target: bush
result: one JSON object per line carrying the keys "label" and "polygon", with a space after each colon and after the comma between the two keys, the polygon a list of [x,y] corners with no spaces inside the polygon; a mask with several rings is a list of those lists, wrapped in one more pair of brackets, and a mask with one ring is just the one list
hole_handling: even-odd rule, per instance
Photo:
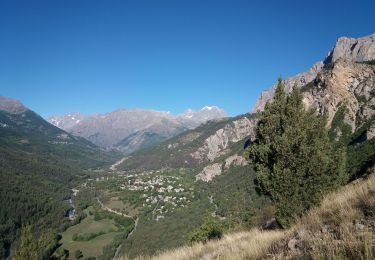
{"label": "bush", "polygon": [[211,217],[207,217],[201,226],[192,232],[188,241],[189,244],[193,244],[199,242],[205,243],[209,240],[214,239],[219,239],[222,237],[223,233],[223,227],[221,223],[216,219]]}

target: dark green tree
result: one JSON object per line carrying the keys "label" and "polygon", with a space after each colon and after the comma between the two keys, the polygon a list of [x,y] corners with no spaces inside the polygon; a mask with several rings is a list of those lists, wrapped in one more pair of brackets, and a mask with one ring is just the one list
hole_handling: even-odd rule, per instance
{"label": "dark green tree", "polygon": [[347,181],[346,164],[346,154],[343,149],[335,150],[328,136],[325,117],[317,115],[315,111],[310,109],[304,110],[302,95],[299,89],[295,87],[289,95],[285,95],[283,82],[280,77],[276,90],[274,100],[268,103],[263,112],[258,113],[258,122],[256,128],[256,140],[247,150],[245,154],[252,162],[257,174],[257,182],[261,191],[272,199],[276,207],[276,216],[279,223],[284,227],[288,227],[296,216],[300,216],[305,211],[318,202],[323,194]]}

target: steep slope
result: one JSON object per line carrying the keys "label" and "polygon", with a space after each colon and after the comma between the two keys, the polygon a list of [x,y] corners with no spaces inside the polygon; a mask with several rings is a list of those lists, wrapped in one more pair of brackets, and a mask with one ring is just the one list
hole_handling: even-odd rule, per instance
{"label": "steep slope", "polygon": [[50,124],[35,113],[24,106],[18,100],[0,97],[0,201],[1,205],[0,218],[0,258],[7,256],[17,247],[17,241],[22,225],[33,224],[34,228],[42,232],[49,228],[59,229],[71,224],[66,215],[69,205],[65,200],[69,198],[71,191],[70,189],[78,179],[85,175],[85,169],[109,165],[119,158],[119,154],[106,152],[92,144],[82,138],[77,138]]}
{"label": "steep slope", "polygon": [[13,104],[17,104],[17,112],[14,108],[4,107],[7,101],[12,99],[1,98],[2,109],[0,111],[0,141],[3,148],[16,149],[23,152],[27,152],[45,155],[52,159],[59,160],[64,157],[65,162],[76,166],[93,167],[97,167],[111,162],[116,158],[118,158],[119,154],[105,152],[96,146],[82,138],[73,136],[47,122],[41,117],[34,112],[24,107],[20,102],[12,100]]}
{"label": "steep slope", "polygon": [[213,106],[211,107],[207,106],[199,110],[195,111],[190,109],[179,115],[175,116],[167,112],[151,110],[135,109],[119,109],[110,113],[85,116],[78,113],[73,113],[63,116],[54,116],[47,119],[56,126],[61,128],[77,136],[83,137],[97,145],[106,148],[115,148],[126,153],[130,153],[136,150],[158,143],[185,131],[196,127],[202,123],[212,119],[227,117],[226,113],[220,108]]}

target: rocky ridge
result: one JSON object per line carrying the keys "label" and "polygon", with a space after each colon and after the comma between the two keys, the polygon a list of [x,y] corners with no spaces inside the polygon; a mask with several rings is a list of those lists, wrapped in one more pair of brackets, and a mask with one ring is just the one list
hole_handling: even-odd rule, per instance
{"label": "rocky ridge", "polygon": [[306,107],[316,107],[319,113],[327,115],[328,119],[328,127],[331,126],[333,120],[338,110],[342,107],[346,109],[345,118],[345,123],[351,126],[352,133],[364,122],[370,120],[375,114],[375,66],[367,64],[351,62],[340,58],[327,69],[321,72],[314,81],[312,89],[307,87],[304,93],[304,103]]}
{"label": "rocky ridge", "polygon": [[[325,64],[335,63],[340,60],[343,60],[354,63],[375,60],[375,34],[373,34],[368,36],[356,39],[354,38],[342,37],[338,38],[334,47],[325,59],[314,64],[308,71],[300,73],[288,79],[284,80],[286,92],[289,93],[292,89],[294,85],[301,88],[314,80]],[[252,112],[256,112],[260,110],[263,110],[266,103],[273,98],[276,87],[274,84],[270,89],[262,92],[253,109]]]}

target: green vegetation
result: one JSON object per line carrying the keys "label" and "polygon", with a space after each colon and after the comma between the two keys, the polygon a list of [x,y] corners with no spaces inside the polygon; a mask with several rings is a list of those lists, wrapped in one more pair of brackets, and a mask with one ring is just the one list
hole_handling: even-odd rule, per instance
{"label": "green vegetation", "polygon": [[208,241],[209,240],[216,239],[220,239],[223,235],[223,227],[222,223],[218,220],[212,217],[207,217],[202,225],[198,228],[192,231],[192,232],[189,238],[188,242],[190,245],[198,242],[202,242],[204,243]]}
{"label": "green vegetation", "polygon": [[[66,200],[71,196],[71,188],[86,178],[88,173],[87,169],[106,165],[118,159],[118,153],[106,153],[85,140],[68,135],[63,131],[51,125],[30,110],[22,114],[10,114],[0,110],[0,121],[8,126],[0,128],[0,201],[1,205],[0,216],[0,259],[15,252],[19,243],[21,227],[28,224],[33,226],[32,232],[36,235],[41,234],[51,229],[56,233],[65,229],[74,223],[66,217],[69,206]],[[75,220],[79,221],[80,217]]]}
{"label": "green vegetation", "polygon": [[370,65],[375,65],[375,60],[368,60],[370,61],[359,62],[362,63]]}
{"label": "green vegetation", "polygon": [[348,157],[347,170],[351,180],[355,179],[367,173],[368,169],[375,164],[375,139],[367,140],[366,135],[367,131],[375,121],[375,116],[368,119],[362,119],[357,122],[359,126],[353,134],[351,128],[345,121],[345,114],[347,110],[345,106],[341,106],[334,116],[329,133],[330,138],[332,141],[336,139],[335,146],[339,148],[345,147],[347,150]]}
{"label": "green vegetation", "polygon": [[329,136],[332,142],[333,141],[337,141],[336,144],[339,145],[345,144],[349,143],[351,137],[352,131],[352,129],[350,125],[345,122],[345,115],[347,112],[347,108],[343,105],[341,106],[340,106],[333,119],[331,124],[331,128],[329,130]]}
{"label": "green vegetation", "polygon": [[88,215],[80,223],[69,228],[64,232],[62,233],[61,248],[65,249],[72,253],[80,250],[84,257],[97,257],[101,259],[111,259],[122,239],[128,235],[134,227],[134,220],[101,210],[97,204],[95,207],[91,206],[83,211]]}
{"label": "green vegetation", "polygon": [[42,233],[37,239],[33,234],[31,225],[27,225],[22,228],[21,232],[20,245],[12,259],[18,260],[31,259],[48,259],[52,252],[57,248],[58,244],[59,236],[54,237],[52,232],[50,229],[48,232]]}
{"label": "green vegetation", "polygon": [[319,201],[324,193],[337,187],[346,182],[346,155],[344,150],[335,150],[328,137],[328,133],[325,127],[327,121],[322,117],[316,116],[314,111],[305,111],[302,102],[302,95],[296,87],[288,97],[285,93],[282,81],[280,78],[273,102],[267,104],[264,111],[259,114],[256,130],[256,141],[247,149],[247,155],[254,164],[257,174],[257,181],[262,192],[270,197],[274,203],[277,210],[276,214],[278,222],[284,227],[290,226],[294,218],[300,215]]}
{"label": "green vegetation", "polygon": [[185,132],[162,143],[134,153],[130,155],[126,161],[118,167],[119,170],[132,171],[139,171],[156,170],[168,168],[178,169],[181,168],[195,168],[200,166],[198,160],[192,158],[190,154],[196,151],[204,142],[207,138],[226,125],[245,116],[249,118],[253,117],[254,115],[247,114],[236,117],[222,119],[219,121],[210,121],[192,130]]}

